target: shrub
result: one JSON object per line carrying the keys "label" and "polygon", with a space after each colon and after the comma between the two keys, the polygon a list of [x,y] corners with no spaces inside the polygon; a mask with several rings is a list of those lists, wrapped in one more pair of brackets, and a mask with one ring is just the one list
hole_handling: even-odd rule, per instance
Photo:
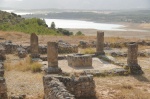
{"label": "shrub", "polygon": [[77,36],[84,36],[84,34],[80,31],[79,31],[74,35]]}
{"label": "shrub", "polygon": [[32,63],[30,67],[30,70],[33,72],[40,72],[41,70],[42,65],[40,63],[36,62],[34,63]]}

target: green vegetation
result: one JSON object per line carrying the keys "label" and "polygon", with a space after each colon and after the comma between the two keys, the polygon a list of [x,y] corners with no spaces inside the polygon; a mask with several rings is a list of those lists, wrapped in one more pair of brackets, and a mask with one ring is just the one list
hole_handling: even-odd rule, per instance
{"label": "green vegetation", "polygon": [[55,29],[55,25],[54,21],[51,25],[51,28],[49,28],[45,22],[46,21],[38,18],[25,19],[20,16],[13,13],[9,13],[1,11],[0,12],[0,30],[5,31],[14,31],[27,33],[31,34],[29,33],[34,33],[42,35],[48,34],[53,35],[72,35],[72,33],[66,30],[62,29],[61,30],[59,29]]}
{"label": "green vegetation", "polygon": [[74,35],[77,36],[84,36],[84,34],[80,31],[79,31]]}
{"label": "green vegetation", "polygon": [[51,24],[51,29],[56,29],[55,24],[53,21]]}
{"label": "green vegetation", "polygon": [[63,35],[67,35],[68,36],[73,35],[73,32],[71,32],[67,30],[60,28],[59,27],[57,32],[59,33],[59,32],[63,34]]}
{"label": "green vegetation", "polygon": [[30,16],[32,15],[26,15],[23,17],[37,17],[48,18],[65,19],[70,19],[83,20],[97,22],[103,23],[102,22],[106,23],[104,22],[110,22],[108,23],[112,22],[114,23],[115,22],[124,22],[141,23],[150,23],[150,10],[139,10],[123,11],[98,11],[100,10],[96,11],[101,13],[96,13],[91,11],[87,12],[82,11],[72,12],[70,10],[70,12],[63,10],[65,11],[61,11],[58,13],[51,12],[46,15],[41,14],[37,14]]}

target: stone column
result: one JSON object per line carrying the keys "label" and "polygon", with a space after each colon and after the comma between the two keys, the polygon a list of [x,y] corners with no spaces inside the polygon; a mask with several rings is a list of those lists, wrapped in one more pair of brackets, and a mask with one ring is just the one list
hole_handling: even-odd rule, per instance
{"label": "stone column", "polygon": [[104,49],[104,32],[102,32],[98,31],[97,34],[97,38],[96,51],[96,55],[104,55],[105,54]]}
{"label": "stone column", "polygon": [[143,73],[140,66],[138,64],[138,58],[137,60],[138,54],[138,44],[134,42],[130,42],[128,45],[128,56],[127,63],[130,69],[131,74],[139,74]]}
{"label": "stone column", "polygon": [[38,40],[38,36],[34,33],[32,33],[30,39],[30,45],[31,57],[34,58],[39,58],[40,57],[39,52]]}
{"label": "stone column", "polygon": [[58,43],[54,42],[48,42],[47,45],[47,54],[48,66],[51,67],[58,67]]}
{"label": "stone column", "polygon": [[54,42],[48,42],[47,45],[47,53],[48,67],[47,73],[50,74],[54,74],[61,73],[61,70],[58,66],[58,43]]}

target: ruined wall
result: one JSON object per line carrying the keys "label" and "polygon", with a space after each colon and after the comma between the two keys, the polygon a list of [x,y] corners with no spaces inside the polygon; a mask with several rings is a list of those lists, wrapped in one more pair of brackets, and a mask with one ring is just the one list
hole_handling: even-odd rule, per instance
{"label": "ruined wall", "polygon": [[57,79],[50,76],[45,76],[43,77],[44,91],[45,95],[45,99],[75,99],[74,96],[75,95],[70,94],[66,89],[66,88],[62,82],[61,82]]}
{"label": "ruined wall", "polygon": [[[59,86],[62,85],[62,84],[66,87],[62,87],[66,90],[67,89],[71,94],[75,95],[75,98],[78,99],[95,99],[95,93],[96,95],[95,88],[95,83],[93,79],[93,76],[81,76],[78,78],[63,77],[61,76],[53,76],[53,78],[50,74],[50,76],[46,76],[44,77],[44,81],[45,97],[46,95],[45,99],[53,99],[51,98],[49,98],[47,97],[54,96],[54,93],[52,92],[58,93],[62,90],[55,90],[58,89],[58,86],[58,85],[55,84],[60,84]],[[70,99],[74,99],[72,96],[71,98],[67,98]],[[54,88],[52,87],[56,86],[57,86],[57,87]],[[61,98],[59,99],[63,99],[65,98]],[[55,78],[55,80],[52,79]],[[53,98],[55,99],[56,99],[58,98]],[[46,82],[48,83],[45,83]]]}
{"label": "ruined wall", "polygon": [[0,99],[7,99],[7,89],[5,80],[4,75],[4,66],[2,62],[0,62]]}

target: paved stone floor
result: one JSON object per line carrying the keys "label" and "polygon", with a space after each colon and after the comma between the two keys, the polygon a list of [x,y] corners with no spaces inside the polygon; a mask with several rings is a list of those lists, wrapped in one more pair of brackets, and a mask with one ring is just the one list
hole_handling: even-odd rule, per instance
{"label": "paved stone floor", "polygon": [[[75,72],[82,72],[84,70],[103,70],[101,71],[106,70],[108,70],[116,68],[122,68],[120,67],[115,65],[102,60],[97,58],[93,58],[92,60],[93,60],[92,66],[90,67],[74,67],[68,66],[68,64],[67,60],[59,60],[59,67],[65,72],[70,72],[68,73]],[[47,66],[47,61],[46,61],[41,62]]]}

